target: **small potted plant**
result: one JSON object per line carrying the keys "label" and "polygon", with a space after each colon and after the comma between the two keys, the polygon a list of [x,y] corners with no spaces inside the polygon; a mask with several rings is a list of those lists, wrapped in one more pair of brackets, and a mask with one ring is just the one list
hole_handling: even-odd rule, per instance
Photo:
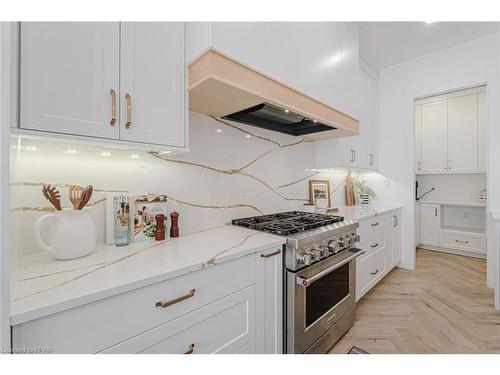
{"label": "small potted plant", "polygon": [[356,194],[359,198],[359,204],[362,205],[368,205],[370,197],[371,199],[375,199],[376,195],[375,191],[372,188],[368,186],[366,181],[361,181],[355,178],[352,179],[353,183]]}

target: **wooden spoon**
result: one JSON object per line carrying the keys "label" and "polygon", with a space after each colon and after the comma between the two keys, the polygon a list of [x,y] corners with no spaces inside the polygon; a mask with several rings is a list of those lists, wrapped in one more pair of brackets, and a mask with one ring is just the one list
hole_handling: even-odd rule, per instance
{"label": "wooden spoon", "polygon": [[48,185],[43,185],[42,192],[45,197],[56,209],[57,210],[62,210],[60,201],[60,197],[61,197],[60,193],[55,186],[51,186],[50,184]]}
{"label": "wooden spoon", "polygon": [[82,193],[86,190],[82,187],[77,185],[71,185],[69,189],[69,197],[74,209],[78,210],[81,203],[82,197]]}
{"label": "wooden spoon", "polygon": [[80,204],[78,208],[79,210],[83,209],[90,200],[91,197],[93,192],[93,187],[92,185],[88,185],[83,192],[82,195]]}

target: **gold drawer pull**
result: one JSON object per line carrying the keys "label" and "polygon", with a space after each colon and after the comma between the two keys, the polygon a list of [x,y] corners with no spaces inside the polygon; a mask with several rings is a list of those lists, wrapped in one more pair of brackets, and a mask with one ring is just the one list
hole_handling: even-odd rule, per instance
{"label": "gold drawer pull", "polygon": [[273,256],[277,255],[281,253],[281,250],[277,250],[277,251],[267,254],[261,254],[260,256],[263,258],[269,258]]}
{"label": "gold drawer pull", "polygon": [[375,222],[377,223],[372,223],[371,226],[374,227],[379,225],[379,222]]}
{"label": "gold drawer pull", "polygon": [[165,302],[159,301],[161,302],[157,302],[155,306],[158,307],[165,308],[190,298],[194,296],[195,292],[195,289],[191,289],[189,293],[185,295],[169,301]]}
{"label": "gold drawer pull", "polygon": [[111,102],[112,106],[111,115],[110,126],[114,126],[116,121],[116,92],[114,89],[110,89],[111,98]]}
{"label": "gold drawer pull", "polygon": [[371,248],[375,248],[379,246],[379,244],[377,243],[375,243],[371,245],[370,244]]}
{"label": "gold drawer pull", "polygon": [[187,351],[183,354],[192,354],[194,351],[195,343],[192,343],[190,346],[189,344],[188,351]]}
{"label": "gold drawer pull", "polygon": [[376,271],[371,272],[371,275],[376,275],[379,271],[379,269],[374,270]]}
{"label": "gold drawer pull", "polygon": [[127,120],[125,126],[128,130],[130,128],[131,124],[131,95],[128,93],[125,94],[126,104],[126,112]]}
{"label": "gold drawer pull", "polygon": [[459,243],[468,244],[469,244],[469,241],[463,241],[455,239],[455,242]]}

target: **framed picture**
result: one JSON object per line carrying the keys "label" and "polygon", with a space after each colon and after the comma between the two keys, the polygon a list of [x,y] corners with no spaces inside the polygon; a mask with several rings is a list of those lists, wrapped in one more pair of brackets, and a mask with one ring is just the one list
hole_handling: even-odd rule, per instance
{"label": "framed picture", "polygon": [[330,185],[328,180],[310,180],[309,182],[310,200],[311,204],[312,204],[319,208],[327,208],[331,207],[330,194]]}

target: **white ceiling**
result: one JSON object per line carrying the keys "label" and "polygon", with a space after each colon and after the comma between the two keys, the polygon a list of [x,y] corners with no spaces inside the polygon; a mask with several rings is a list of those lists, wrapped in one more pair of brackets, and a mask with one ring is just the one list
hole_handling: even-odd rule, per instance
{"label": "white ceiling", "polygon": [[500,31],[500,22],[437,22],[428,24],[424,22],[360,22],[360,54],[374,68],[379,70],[385,67],[399,63],[416,57],[424,55],[490,34]]}

